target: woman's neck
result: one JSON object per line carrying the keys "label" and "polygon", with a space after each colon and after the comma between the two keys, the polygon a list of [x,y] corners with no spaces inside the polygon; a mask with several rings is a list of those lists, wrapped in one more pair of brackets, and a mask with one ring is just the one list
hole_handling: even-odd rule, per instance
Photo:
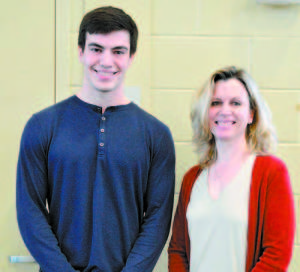
{"label": "woman's neck", "polygon": [[251,152],[247,144],[246,139],[244,139],[239,141],[223,142],[218,142],[216,143],[217,153],[217,158],[216,163],[224,164],[228,164],[237,162],[241,162],[251,154]]}

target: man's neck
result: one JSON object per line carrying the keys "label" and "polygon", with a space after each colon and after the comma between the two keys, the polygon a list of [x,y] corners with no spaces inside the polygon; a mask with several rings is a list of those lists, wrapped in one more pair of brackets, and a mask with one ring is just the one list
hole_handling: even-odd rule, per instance
{"label": "man's neck", "polygon": [[78,98],[90,104],[96,105],[102,108],[102,113],[104,113],[106,109],[107,108],[111,106],[125,105],[130,103],[130,101],[125,95],[123,92],[102,92],[98,91],[92,92],[88,92],[83,89],[82,89],[76,94]]}

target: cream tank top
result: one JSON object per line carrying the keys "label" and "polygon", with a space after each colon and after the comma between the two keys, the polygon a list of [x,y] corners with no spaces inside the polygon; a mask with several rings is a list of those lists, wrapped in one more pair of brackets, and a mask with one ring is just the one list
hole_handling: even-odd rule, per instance
{"label": "cream tank top", "polygon": [[251,155],[243,165],[237,174],[230,183],[226,186],[217,199],[213,199],[210,195],[208,189],[208,170],[204,169],[196,181],[192,190],[189,204],[187,210],[187,215],[188,229],[190,241],[190,272],[241,272],[245,271],[247,241],[248,215],[249,198],[252,170],[256,155]]}

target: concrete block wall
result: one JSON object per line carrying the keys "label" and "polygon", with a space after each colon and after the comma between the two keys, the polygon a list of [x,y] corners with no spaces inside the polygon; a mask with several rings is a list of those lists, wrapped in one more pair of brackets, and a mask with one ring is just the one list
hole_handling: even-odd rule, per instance
{"label": "concrete block wall", "polygon": [[[300,181],[299,166],[300,144],[300,30],[300,5],[292,5],[284,7],[274,7],[257,4],[255,0],[229,0],[225,1],[197,0],[106,0],[102,1],[87,0],[83,1],[70,1],[70,16],[71,20],[69,33],[70,41],[70,84],[71,92],[77,92],[82,80],[82,69],[77,57],[77,37],[80,20],[84,13],[100,5],[111,5],[121,7],[134,17],[140,30],[140,40],[135,62],[127,77],[126,85],[137,86],[141,89],[141,106],[165,122],[171,129],[175,141],[177,158],[176,173],[176,200],[184,172],[197,162],[197,156],[193,151],[191,143],[192,130],[190,124],[189,113],[193,95],[214,70],[227,65],[235,65],[245,68],[254,78],[258,84],[273,113],[274,123],[277,129],[280,143],[276,154],[286,162],[291,176],[297,215],[297,232],[292,263],[289,271],[300,271]],[[165,249],[156,267],[155,272],[167,272],[167,255]]]}

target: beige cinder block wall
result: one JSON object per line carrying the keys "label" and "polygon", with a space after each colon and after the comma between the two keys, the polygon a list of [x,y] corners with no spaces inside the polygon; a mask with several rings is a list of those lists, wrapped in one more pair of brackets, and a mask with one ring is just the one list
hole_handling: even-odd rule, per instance
{"label": "beige cinder block wall", "polygon": [[[177,155],[176,178],[176,200],[184,171],[197,162],[197,156],[193,152],[191,141],[192,132],[190,127],[189,112],[193,93],[199,88],[212,71],[226,65],[237,65],[249,71],[257,82],[272,111],[280,142],[277,153],[287,164],[292,180],[297,216],[297,233],[292,264],[289,271],[300,271],[300,225],[299,221],[300,189],[299,159],[300,151],[300,39],[300,5],[293,5],[285,7],[272,7],[257,4],[255,0],[229,0],[225,1],[197,0],[114,0],[106,1],[87,0],[83,1],[70,1],[70,25],[69,32],[70,42],[69,73],[71,94],[80,88],[82,77],[81,67],[77,60],[77,37],[79,23],[84,12],[100,5],[112,5],[122,7],[136,19],[141,34],[136,60],[127,78],[127,87],[137,87],[141,94],[140,104],[171,127],[175,142]],[[155,272],[167,272],[167,255],[165,249],[156,267]]]}

